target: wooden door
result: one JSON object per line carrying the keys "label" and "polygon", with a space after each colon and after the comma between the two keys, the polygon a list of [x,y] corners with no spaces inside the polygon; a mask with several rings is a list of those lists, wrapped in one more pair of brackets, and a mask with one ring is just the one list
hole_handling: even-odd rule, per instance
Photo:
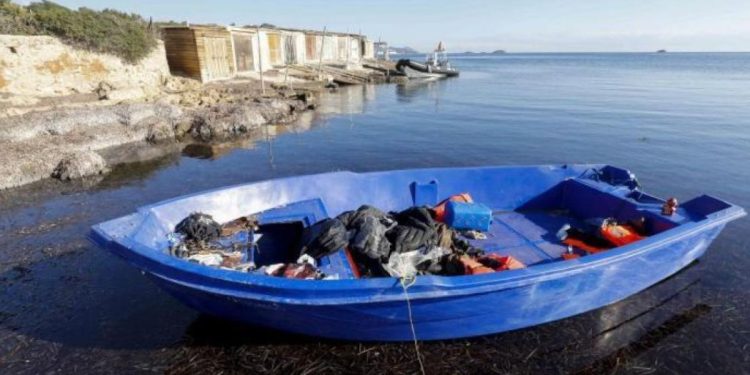
{"label": "wooden door", "polygon": [[231,74],[229,55],[226,39],[217,37],[205,37],[204,39],[206,56],[205,57],[207,68],[207,78],[210,80],[229,77]]}
{"label": "wooden door", "polygon": [[281,52],[280,34],[267,34],[268,43],[269,49],[269,57],[271,65],[279,65],[282,63]]}
{"label": "wooden door", "polygon": [[338,37],[338,56],[339,60],[343,60],[342,61],[347,59],[348,45],[348,41],[346,37]]}
{"label": "wooden door", "polygon": [[360,45],[358,40],[353,38],[352,37],[349,41],[350,47],[350,58],[353,60],[357,60],[361,57],[360,52],[359,45]]}
{"label": "wooden door", "polygon": [[316,39],[317,39],[316,35],[306,35],[305,37],[306,55],[306,59],[309,61],[317,60],[319,51],[318,52],[319,47],[317,46]]}
{"label": "wooden door", "polygon": [[286,35],[284,39],[285,57],[285,64],[290,65],[297,64],[296,47],[296,43],[295,38],[291,35]]}
{"label": "wooden door", "polygon": [[238,72],[243,72],[252,71],[254,67],[253,61],[252,44],[251,40],[252,36],[249,34],[234,34],[232,35],[234,46],[235,60]]}

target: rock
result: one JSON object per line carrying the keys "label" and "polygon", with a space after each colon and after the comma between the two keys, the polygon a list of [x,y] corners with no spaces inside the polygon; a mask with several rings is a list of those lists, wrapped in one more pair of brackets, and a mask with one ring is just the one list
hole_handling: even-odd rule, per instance
{"label": "rock", "polygon": [[170,122],[163,118],[153,117],[148,120],[148,129],[147,133],[146,140],[151,143],[156,143],[160,141],[171,139],[175,139],[175,130],[170,123]]}
{"label": "rock", "polygon": [[266,119],[257,106],[236,104],[220,104],[206,111],[200,111],[195,115],[190,132],[193,137],[205,142],[212,140],[219,140],[226,139],[243,134],[252,129],[256,129],[266,123]]}
{"label": "rock", "polygon": [[191,90],[200,90],[202,86],[201,82],[196,80],[187,78],[172,76],[167,76],[163,83],[163,87],[166,92],[172,93],[183,92]]}
{"label": "rock", "polygon": [[106,81],[101,81],[94,90],[94,92],[98,97],[99,100],[106,100],[110,99],[110,94],[115,88],[112,84]]}
{"label": "rock", "polygon": [[172,105],[158,103],[154,104],[137,103],[135,104],[123,104],[111,107],[110,112],[116,116],[120,124],[128,127],[137,126],[154,117],[159,117],[173,121],[180,118],[183,112],[179,107]]}
{"label": "rock", "polygon": [[294,119],[298,110],[304,110],[306,107],[302,101],[296,100],[286,100],[274,98],[264,98],[259,101],[258,106],[260,112],[265,120],[266,123],[283,123],[288,122]]}
{"label": "rock", "polygon": [[176,121],[174,127],[174,134],[176,138],[181,138],[185,136],[191,129],[193,125],[194,120],[192,116],[184,116]]}
{"label": "rock", "polygon": [[62,159],[52,173],[51,177],[66,181],[106,173],[108,169],[106,161],[97,153],[93,151],[82,151],[67,155]]}
{"label": "rock", "polygon": [[296,99],[301,101],[308,105],[313,104],[313,106],[315,101],[314,97],[311,92],[307,91],[303,92],[301,92],[297,93],[296,98]]}
{"label": "rock", "polygon": [[117,90],[113,90],[107,95],[107,99],[118,102],[129,100],[136,100],[145,97],[145,93],[143,89],[136,87],[135,88],[121,89]]}

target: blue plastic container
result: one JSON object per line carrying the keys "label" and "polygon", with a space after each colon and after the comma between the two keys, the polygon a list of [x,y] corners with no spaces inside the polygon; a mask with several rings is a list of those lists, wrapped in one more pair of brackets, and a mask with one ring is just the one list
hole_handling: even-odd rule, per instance
{"label": "blue plastic container", "polygon": [[446,207],[446,223],[453,228],[460,230],[476,230],[484,232],[489,231],[492,220],[492,210],[488,207],[480,203],[467,203],[463,202],[449,201]]}

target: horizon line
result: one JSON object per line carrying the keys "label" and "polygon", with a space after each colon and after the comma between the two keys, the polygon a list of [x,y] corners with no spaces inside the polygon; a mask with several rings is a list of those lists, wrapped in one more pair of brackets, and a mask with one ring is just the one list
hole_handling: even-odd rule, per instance
{"label": "horizon line", "polygon": [[[610,54],[619,53],[625,54],[634,53],[672,54],[681,53],[750,53],[750,50],[744,51],[711,51],[689,50],[665,50],[665,52],[659,52],[659,50],[655,50],[645,51],[646,50],[632,51],[507,51],[507,50],[502,53],[495,53],[491,51],[480,51],[448,52],[449,55],[454,54],[483,54],[492,55],[515,54],[532,54],[555,53],[560,54],[567,53],[574,54],[597,53],[612,53]],[[429,52],[403,53],[396,53],[405,55],[412,54],[417,54],[434,53],[431,51]]]}

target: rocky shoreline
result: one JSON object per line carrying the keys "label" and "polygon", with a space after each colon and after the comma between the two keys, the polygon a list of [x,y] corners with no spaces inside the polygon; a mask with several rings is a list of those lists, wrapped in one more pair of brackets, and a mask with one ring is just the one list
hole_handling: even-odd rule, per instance
{"label": "rocky shoreline", "polygon": [[16,187],[52,177],[64,180],[70,180],[105,174],[115,164],[129,161],[120,157],[115,160],[108,156],[107,149],[129,144],[162,144],[168,142],[187,142],[210,143],[226,141],[237,138],[268,125],[286,124],[296,119],[301,112],[315,109],[315,94],[323,89],[321,82],[307,82],[294,89],[278,84],[263,90],[255,79],[236,79],[204,85],[193,81],[171,77],[161,88],[161,94],[136,102],[109,104],[105,87],[100,95],[101,101],[53,108],[0,119],[0,146],[4,151],[0,156],[0,189]]}

